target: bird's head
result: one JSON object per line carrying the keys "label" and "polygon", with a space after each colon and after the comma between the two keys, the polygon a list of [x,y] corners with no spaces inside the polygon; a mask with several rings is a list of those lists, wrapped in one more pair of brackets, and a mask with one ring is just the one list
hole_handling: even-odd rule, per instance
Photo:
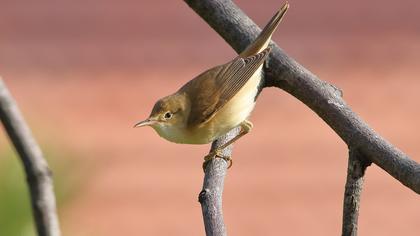
{"label": "bird's head", "polygon": [[154,106],[151,113],[147,119],[140,122],[136,123],[134,127],[150,126],[154,128],[169,126],[176,126],[181,127],[185,125],[188,118],[189,110],[189,102],[184,94],[176,94],[178,93],[165,97],[157,101]]}

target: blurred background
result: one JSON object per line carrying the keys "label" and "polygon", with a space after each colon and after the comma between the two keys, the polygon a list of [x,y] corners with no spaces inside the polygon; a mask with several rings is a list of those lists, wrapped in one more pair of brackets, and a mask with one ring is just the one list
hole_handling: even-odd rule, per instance
{"label": "blurred background", "polygon": [[[132,124],[147,117],[156,100],[178,89],[181,85],[209,67],[226,62],[235,56],[235,52],[182,1],[147,0],[139,1],[84,0],[64,1],[42,1],[2,0],[0,10],[0,73],[14,96],[45,153],[55,174],[61,224],[64,235],[204,235],[201,210],[197,197],[202,185],[202,159],[210,146],[177,145],[163,140],[150,128],[133,129]],[[378,1],[289,0],[291,7],[273,39],[290,55],[321,78],[341,88],[345,99],[355,111],[378,132],[414,159],[420,163],[420,92],[420,23],[419,18],[420,2],[415,0]],[[339,235],[341,230],[342,201],[347,167],[347,146],[315,113],[291,96],[277,89],[269,88],[262,93],[252,117],[254,130],[235,145],[233,166],[227,175],[224,196],[224,211],[228,232],[232,235]],[[375,165],[368,168],[362,199],[359,221],[360,235],[420,235],[420,205],[418,196]],[[34,235],[26,188],[20,164],[2,130],[0,134],[0,235]],[[237,4],[262,27],[284,2],[277,0],[237,0]]]}

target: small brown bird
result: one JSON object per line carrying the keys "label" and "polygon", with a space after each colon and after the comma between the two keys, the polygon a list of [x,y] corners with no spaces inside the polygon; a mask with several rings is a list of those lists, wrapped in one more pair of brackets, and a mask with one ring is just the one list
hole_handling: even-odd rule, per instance
{"label": "small brown bird", "polygon": [[162,137],[172,142],[190,144],[206,144],[215,140],[237,126],[241,127],[240,133],[224,145],[205,156],[205,163],[214,157],[220,157],[230,161],[230,157],[226,158],[219,155],[221,150],[231,144],[250,131],[253,125],[248,119],[254,107],[259,85],[262,78],[262,67],[271,50],[268,46],[272,35],[289,7],[289,3],[285,3],[281,9],[275,14],[254,42],[250,45],[238,56],[228,63],[214,67],[204,72],[184,85],[175,93],[158,100],[154,106],[150,115],[146,120],[137,123],[134,127],[151,126]]}

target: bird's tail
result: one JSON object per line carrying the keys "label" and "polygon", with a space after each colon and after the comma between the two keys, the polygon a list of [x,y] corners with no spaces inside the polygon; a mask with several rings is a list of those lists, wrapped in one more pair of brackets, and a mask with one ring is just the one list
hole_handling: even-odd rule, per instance
{"label": "bird's tail", "polygon": [[242,57],[246,57],[254,55],[264,50],[268,45],[271,39],[271,37],[274,32],[281,21],[283,17],[287,11],[289,7],[289,3],[287,1],[282,7],[271,19],[261,32],[254,42],[249,45],[240,55]]}

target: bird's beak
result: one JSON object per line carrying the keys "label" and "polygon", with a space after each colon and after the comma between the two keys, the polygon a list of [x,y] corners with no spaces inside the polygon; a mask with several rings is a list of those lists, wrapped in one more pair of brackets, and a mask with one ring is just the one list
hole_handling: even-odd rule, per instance
{"label": "bird's beak", "polygon": [[145,120],[139,122],[134,125],[134,128],[146,126],[150,126],[157,123],[159,121],[155,120],[149,118]]}

